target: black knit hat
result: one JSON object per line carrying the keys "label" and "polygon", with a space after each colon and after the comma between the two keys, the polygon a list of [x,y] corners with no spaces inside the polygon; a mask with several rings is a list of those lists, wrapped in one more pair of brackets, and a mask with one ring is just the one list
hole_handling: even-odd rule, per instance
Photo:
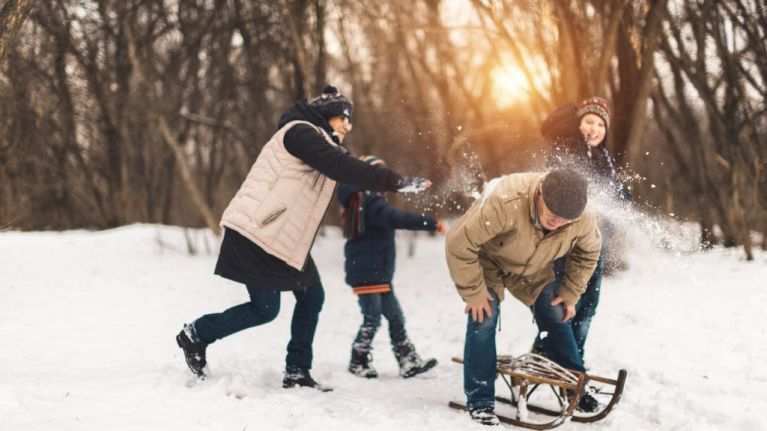
{"label": "black knit hat", "polygon": [[340,116],[348,118],[351,122],[353,107],[353,103],[339,92],[336,87],[329,85],[324,88],[324,89],[322,94],[311,101],[309,105],[321,113],[326,120],[330,120],[331,118]]}
{"label": "black knit hat", "polygon": [[577,218],[582,214],[587,202],[588,182],[584,177],[574,170],[565,168],[551,171],[547,174],[542,183],[541,192],[545,205],[553,214],[566,219],[573,220]]}

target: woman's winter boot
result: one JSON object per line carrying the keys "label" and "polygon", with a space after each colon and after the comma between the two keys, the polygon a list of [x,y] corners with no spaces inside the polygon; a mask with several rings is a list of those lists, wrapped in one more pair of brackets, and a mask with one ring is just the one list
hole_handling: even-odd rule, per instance
{"label": "woman's winter boot", "polygon": [[195,336],[193,324],[184,324],[183,328],[176,337],[177,344],[182,349],[187,365],[196,377],[200,379],[205,379],[206,375],[205,370],[207,365],[206,358],[206,347],[203,345],[194,341]]}
{"label": "woman's winter boot", "polygon": [[309,369],[291,366],[287,366],[284,373],[283,388],[306,387],[316,389],[322,392],[329,392],[333,390],[332,388],[321,384],[314,380],[310,374]]}

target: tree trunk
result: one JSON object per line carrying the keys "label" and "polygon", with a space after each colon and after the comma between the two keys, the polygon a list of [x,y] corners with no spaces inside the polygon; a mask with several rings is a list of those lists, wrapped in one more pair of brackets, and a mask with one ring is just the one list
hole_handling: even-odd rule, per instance
{"label": "tree trunk", "polygon": [[205,201],[203,195],[195,181],[185,155],[183,149],[171,132],[164,118],[161,115],[158,120],[161,133],[165,142],[173,151],[185,186],[194,204],[202,216],[207,226],[219,237],[221,233],[221,230],[212,211]]}
{"label": "tree trunk", "polygon": [[326,8],[324,0],[315,0],[314,4],[316,17],[317,58],[315,66],[314,94],[320,94],[327,83],[326,72],[327,64],[325,42]]}
{"label": "tree trunk", "polygon": [[592,94],[599,95],[605,95],[607,91],[607,83],[610,64],[615,54],[620,26],[623,20],[624,11],[628,8],[628,0],[613,0],[609,14],[605,13],[609,20],[609,25],[606,30],[605,42],[596,71],[593,84],[593,90]]}
{"label": "tree trunk", "polygon": [[293,3],[290,11],[288,14],[288,26],[290,33],[290,37],[293,44],[295,56],[294,61],[295,94],[294,99],[298,100],[306,97],[306,93],[307,87],[306,82],[312,70],[310,66],[309,56],[302,37],[305,31],[306,24],[305,19],[307,4],[306,0],[301,0]]}
{"label": "tree trunk", "polygon": [[23,23],[29,14],[34,2],[33,0],[7,0],[0,13],[0,65],[2,65],[9,48],[13,43]]}
{"label": "tree trunk", "polygon": [[[631,70],[629,76],[621,74],[620,95],[617,102],[623,105],[623,109],[618,109],[619,113],[617,116],[611,142],[612,147],[619,164],[624,164],[632,149],[637,148],[642,139],[645,130],[647,103],[652,88],[654,73],[654,56],[662,30],[662,18],[668,0],[656,0],[651,2],[645,18],[642,44],[639,52],[620,58],[622,68]],[[631,36],[626,32],[622,38],[623,44],[622,49],[628,52],[632,49]]]}

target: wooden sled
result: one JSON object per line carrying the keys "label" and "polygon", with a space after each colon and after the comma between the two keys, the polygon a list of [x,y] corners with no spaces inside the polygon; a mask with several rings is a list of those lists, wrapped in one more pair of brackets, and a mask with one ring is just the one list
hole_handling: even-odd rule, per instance
{"label": "wooden sled", "polygon": [[[516,409],[516,416],[512,417],[496,413],[501,422],[537,430],[545,430],[557,427],[569,420],[584,423],[595,422],[606,417],[620,400],[627,374],[626,370],[620,370],[615,380],[563,368],[546,358],[535,354],[529,353],[518,357],[506,355],[497,357],[497,372],[503,379],[510,391],[510,397],[497,396],[496,400],[500,403],[512,406]],[[587,392],[599,401],[600,407],[597,411],[590,413],[583,413],[576,410],[581,394]],[[465,410],[465,405],[450,401],[449,406],[454,409]],[[452,358],[453,362],[464,363],[461,358]],[[604,385],[600,388],[592,387],[594,383]],[[568,392],[574,395],[570,398],[566,397]]]}

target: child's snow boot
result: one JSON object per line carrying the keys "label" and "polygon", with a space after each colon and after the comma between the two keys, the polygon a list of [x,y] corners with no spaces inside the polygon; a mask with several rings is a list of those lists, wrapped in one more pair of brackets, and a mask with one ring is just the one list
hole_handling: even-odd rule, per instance
{"label": "child's snow boot", "polygon": [[417,354],[413,345],[409,340],[406,340],[402,343],[393,345],[393,350],[399,364],[400,370],[400,375],[404,378],[409,378],[425,372],[437,365],[437,360],[433,358],[428,359],[425,361]]}
{"label": "child's snow boot", "polygon": [[365,352],[359,351],[353,348],[351,354],[351,359],[348,367],[348,371],[357,376],[367,378],[377,378],[378,374],[372,364],[372,355],[369,351]]}

